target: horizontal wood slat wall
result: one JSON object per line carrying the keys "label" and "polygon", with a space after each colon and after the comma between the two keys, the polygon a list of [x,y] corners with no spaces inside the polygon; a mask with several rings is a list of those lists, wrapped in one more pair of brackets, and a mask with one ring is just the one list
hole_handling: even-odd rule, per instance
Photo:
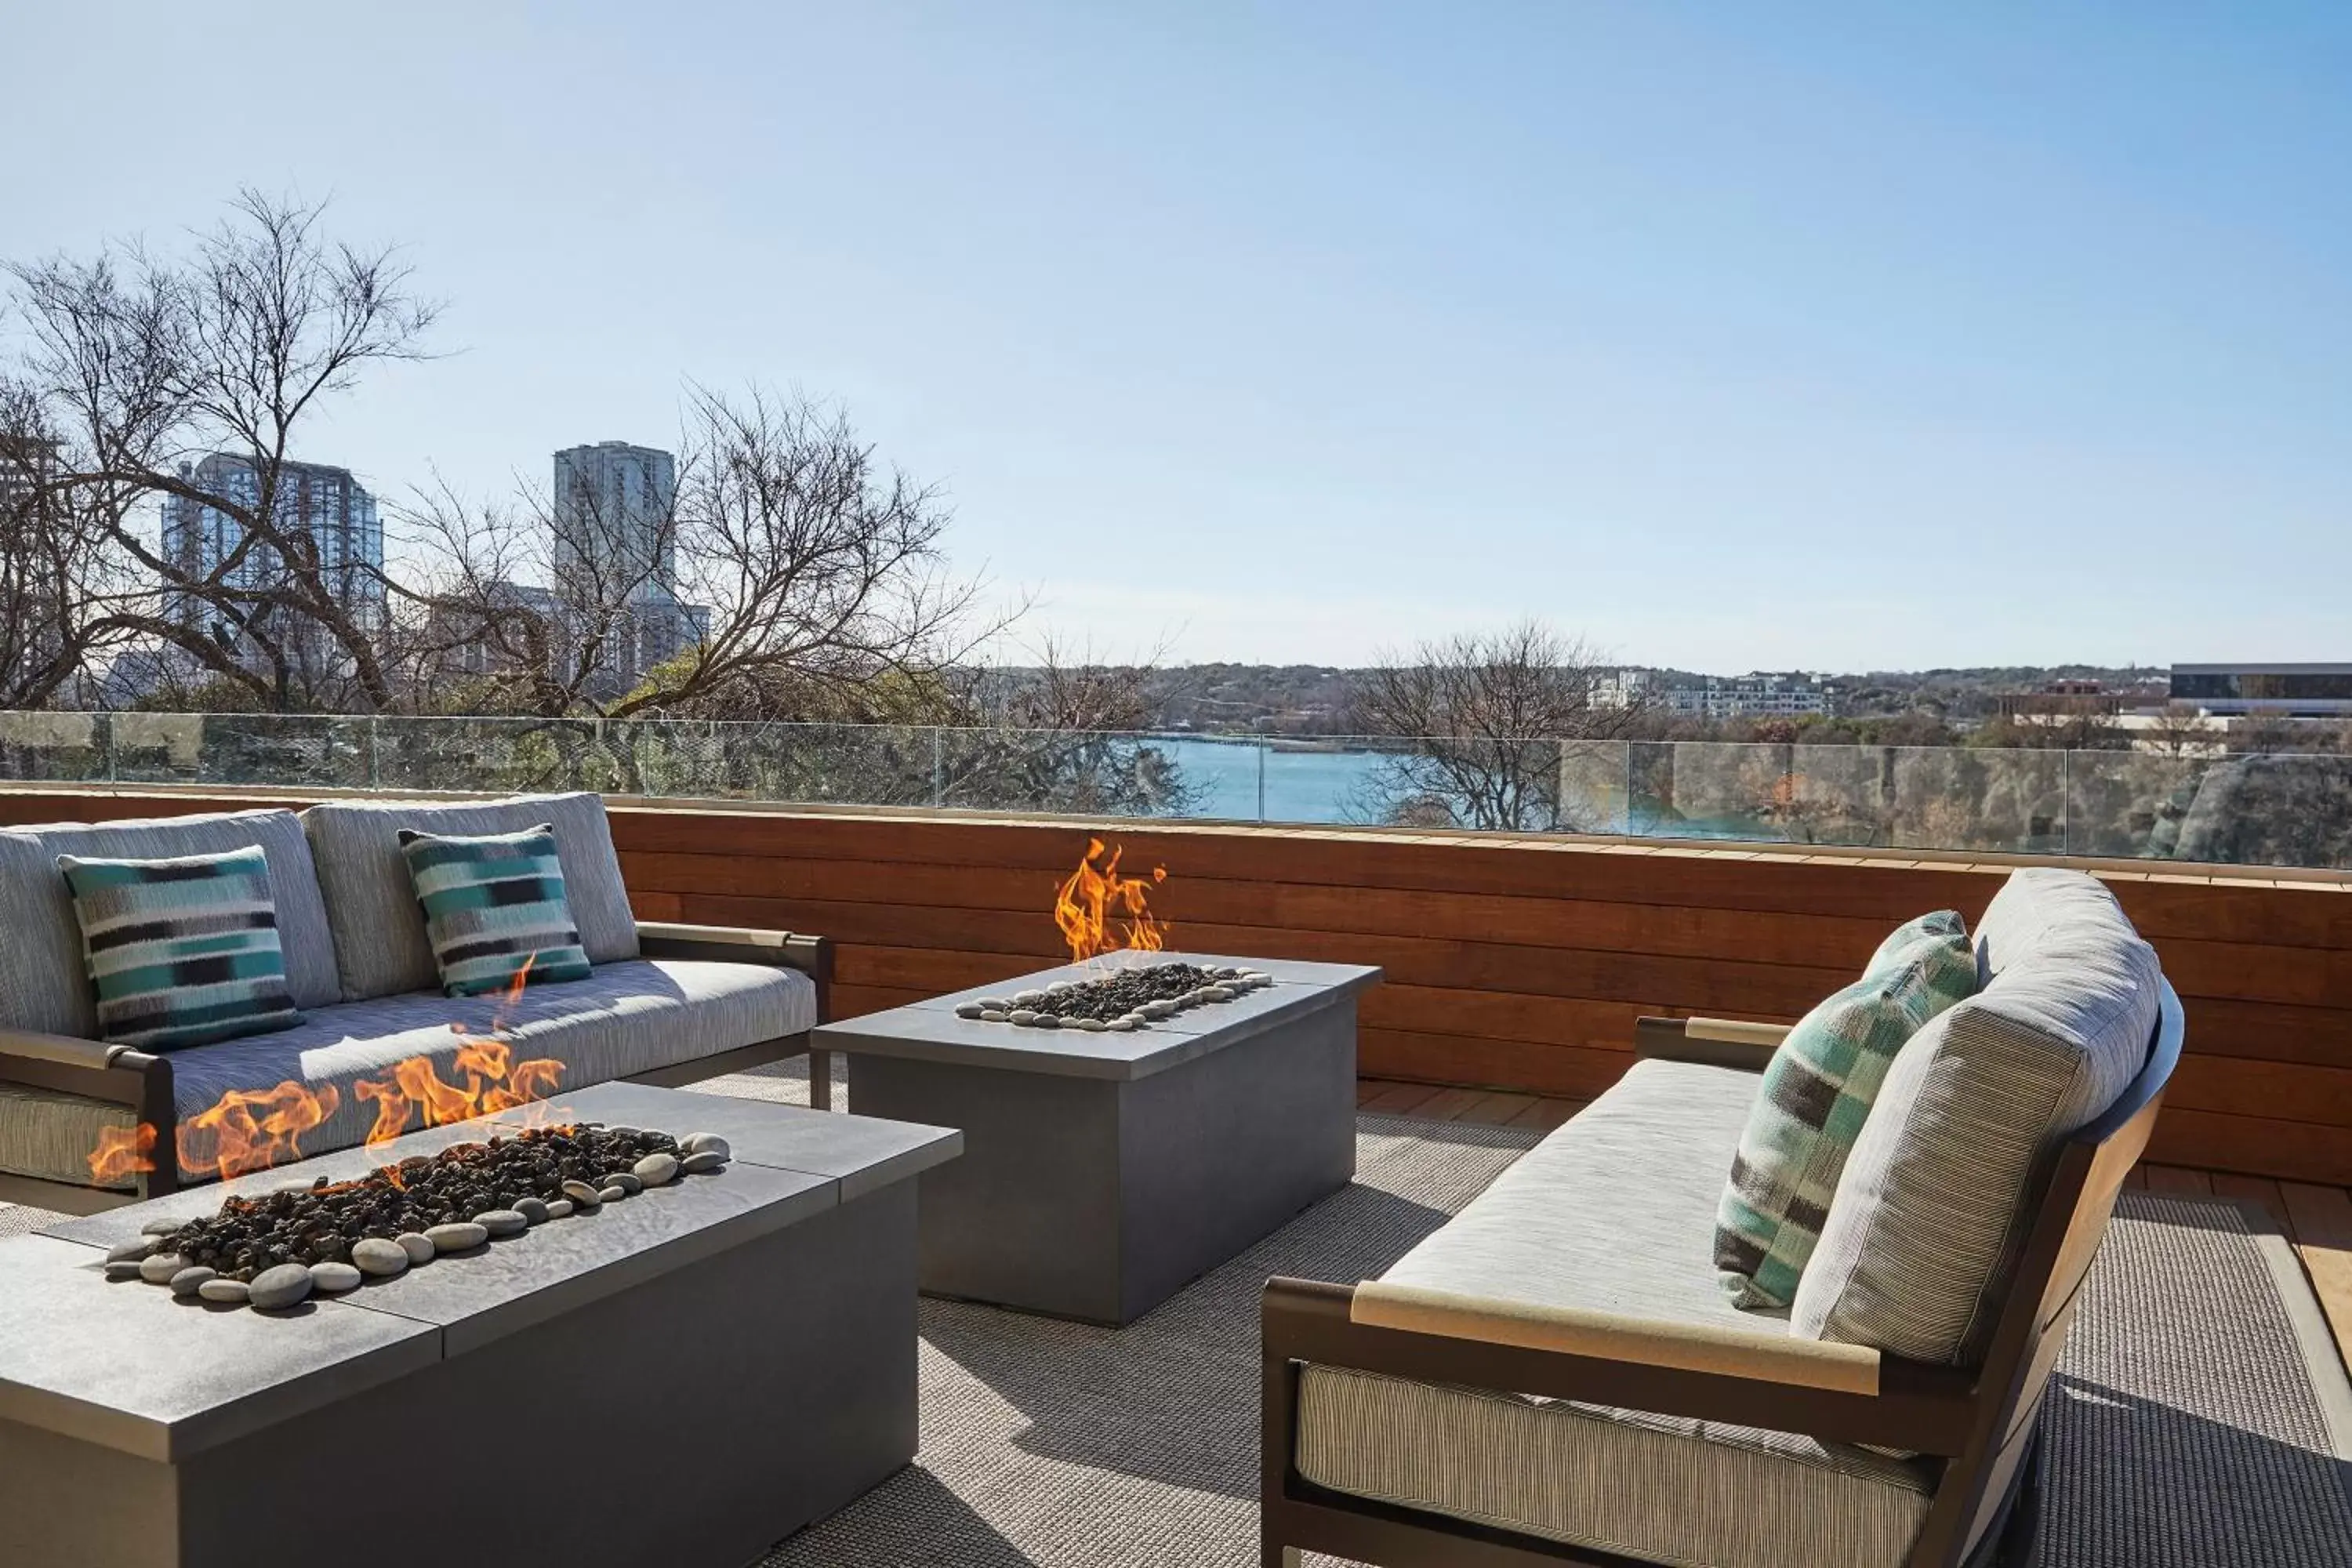
{"label": "horizontal wood slat wall", "polygon": [[[1126,868],[1169,868],[1153,909],[1174,924],[1173,943],[1197,951],[1380,963],[1389,976],[1362,1004],[1364,1074],[1588,1100],[1625,1069],[1635,1016],[1701,1013],[1788,1021],[1849,978],[1894,923],[1946,906],[1976,919],[2011,865],[1883,854],[1328,830],[1029,822],[875,814],[614,805],[614,827],[634,901],[644,918],[779,927],[831,936],[837,943],[834,1010],[845,1016],[1041,968],[1064,953],[1048,913],[1055,888],[1097,835],[1124,845]],[[2159,954],[2189,1012],[2188,1051],[2148,1156],[2154,1161],[2313,1182],[2352,1184],[2352,879],[2080,862],[2105,878]],[[0,822],[142,815],[255,804],[253,800],[0,791]]]}

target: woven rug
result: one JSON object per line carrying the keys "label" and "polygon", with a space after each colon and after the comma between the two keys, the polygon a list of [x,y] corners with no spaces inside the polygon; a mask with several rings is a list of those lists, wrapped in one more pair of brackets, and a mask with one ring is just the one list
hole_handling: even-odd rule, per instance
{"label": "woven rug", "polygon": [[2293,1252],[2268,1224],[2235,1203],[2126,1193],[2093,1270],[2046,1408],[2035,1568],[2340,1568],[2352,1563],[2352,1389]]}
{"label": "woven rug", "polygon": [[[1376,1275],[1469,1201],[1537,1140],[1533,1131],[1361,1116],[1357,1183],[1118,1332],[951,1301],[921,1303],[922,1441],[917,1462],[846,1509],[774,1548],[760,1568],[1186,1568],[1255,1564],[1257,1469],[1256,1306],[1263,1279],[1276,1273],[1345,1281]],[[2049,1404],[2031,1568],[2340,1568],[2352,1558],[2352,1395],[2290,1253],[2233,1205],[2128,1194],[2096,1266]],[[747,1098],[805,1104],[805,1079],[790,1065],[697,1086]],[[0,1237],[31,1227],[48,1216],[0,1205]]]}

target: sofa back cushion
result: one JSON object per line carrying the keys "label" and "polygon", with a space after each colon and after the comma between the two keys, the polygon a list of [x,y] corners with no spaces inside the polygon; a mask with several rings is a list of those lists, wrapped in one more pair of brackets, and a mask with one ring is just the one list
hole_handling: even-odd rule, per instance
{"label": "sofa back cushion", "polygon": [[266,856],[257,847],[213,854],[151,859],[99,859],[60,855],[58,868],[72,889],[102,1039],[155,1051],[190,1047],[291,1027],[302,1020],[289,997]]}
{"label": "sofa back cushion", "polygon": [[2159,1011],[2160,973],[2156,956],[2098,880],[2077,871],[2039,868],[2014,873],[1979,924],[1976,945],[1982,990],[1934,1018],[1895,1058],[1843,1174],[1815,1252],[1792,1303],[1791,1331],[1927,1362],[1966,1363],[1979,1358],[2031,1215],[2029,1190],[2060,1140],[2095,1119],[2124,1091],[2144,1063]]}
{"label": "sofa back cushion", "polygon": [[1816,1244],[1839,1180],[1895,1055],[1934,1016],[1978,990],[1978,966],[1960,915],[1941,910],[1907,922],[1881,944],[1860,979],[1813,1007],[1784,1037],[1763,1072],[1718,1209],[1714,1258],[1722,1282],[1737,1305],[1747,1308],[1789,1307]]}
{"label": "sofa back cushion", "polygon": [[585,979],[591,969],[570,910],[557,846],[551,829],[543,824],[525,832],[467,837],[439,836],[404,827],[398,833],[446,994],[456,998],[507,990],[519,984],[544,984]]}
{"label": "sofa back cushion", "polygon": [[71,824],[0,829],[0,909],[5,911],[5,940],[0,940],[0,1018],[14,1027],[91,1039],[100,1038],[96,1003],[70,889],[58,864],[59,855],[108,859],[152,859],[217,853],[257,846],[265,855],[291,1001],[299,1009],[331,1005],[340,998],[335,952],[310,847],[299,818],[289,811],[278,809],[131,820],[95,825]]}
{"label": "sofa back cushion", "polygon": [[587,957],[593,964],[635,959],[640,949],[602,798],[590,792],[472,804],[341,799],[315,805],[301,815],[318,865],[343,1001],[355,1001],[440,987],[441,978],[398,835],[404,828],[442,836],[464,837],[523,832],[543,824],[552,826],[571,912]]}

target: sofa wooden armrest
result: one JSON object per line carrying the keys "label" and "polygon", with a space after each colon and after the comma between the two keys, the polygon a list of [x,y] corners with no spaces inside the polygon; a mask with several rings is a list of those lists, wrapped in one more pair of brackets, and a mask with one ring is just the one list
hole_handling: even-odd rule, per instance
{"label": "sofa wooden armrest", "polygon": [[1975,1379],[1964,1371],[1904,1362],[1868,1349],[1383,1286],[1342,1286],[1276,1278],[1265,1289],[1261,1317],[1270,1440],[1292,1441],[1297,1373],[1305,1364],[1348,1368],[1425,1383],[1585,1402],[1755,1426],[1802,1431],[1833,1441],[1873,1444],[1945,1457],[1963,1451],[1975,1409]]}
{"label": "sofa wooden armrest", "polygon": [[[160,1132],[151,1154],[153,1168],[139,1174],[134,1191],[136,1198],[159,1196],[179,1190],[176,1152],[169,1131],[176,1127],[173,1069],[169,1058],[122,1045],[13,1028],[0,1028],[0,1080],[125,1106],[139,1122],[157,1127]],[[121,1194],[67,1186],[37,1178],[0,1175],[0,1200],[72,1212],[87,1212],[93,1202],[102,1205],[125,1201]]]}
{"label": "sofa wooden armrest", "polygon": [[1663,1059],[1760,1071],[1792,1026],[1703,1017],[1677,1018],[1642,1016],[1637,1019],[1633,1049],[1638,1059]]}

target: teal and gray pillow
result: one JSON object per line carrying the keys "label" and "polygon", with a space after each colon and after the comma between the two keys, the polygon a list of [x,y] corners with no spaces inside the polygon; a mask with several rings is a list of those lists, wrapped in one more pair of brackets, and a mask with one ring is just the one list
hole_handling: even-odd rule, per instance
{"label": "teal and gray pillow", "polygon": [[470,837],[440,836],[403,828],[398,835],[420,904],[445,994],[451,996],[475,995],[507,988],[520,976],[530,984],[585,979],[591,967],[571,911],[552,827],[542,825],[521,832]]}
{"label": "teal and gray pillow", "polygon": [[95,989],[100,1037],[110,1042],[160,1051],[285,1029],[302,1020],[290,997],[266,856],[257,846],[225,853],[153,859],[100,859],[62,855],[56,860],[69,887],[82,934],[87,972]]}
{"label": "teal and gray pillow", "polygon": [[1838,1181],[1895,1056],[1932,1017],[1976,992],[1978,966],[1960,915],[1941,910],[1904,924],[1874,952],[1862,979],[1823,1001],[1790,1029],[1765,1069],[1718,1210],[1714,1259],[1725,1287],[1741,1308],[1789,1306],[1821,1234]]}

